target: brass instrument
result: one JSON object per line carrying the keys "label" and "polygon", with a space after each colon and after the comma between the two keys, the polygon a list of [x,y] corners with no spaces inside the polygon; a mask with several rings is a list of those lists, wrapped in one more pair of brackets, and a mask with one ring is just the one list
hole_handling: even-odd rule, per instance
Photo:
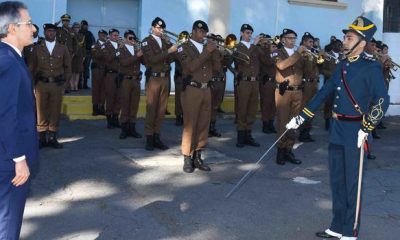
{"label": "brass instrument", "polygon": [[264,34],[260,34],[260,40],[266,40],[269,44],[273,44],[278,45],[280,42],[280,36],[278,35],[274,36],[276,37],[270,38],[268,37]]}
{"label": "brass instrument", "polygon": [[[317,64],[321,64],[324,63],[325,59],[323,55],[320,54],[320,50],[319,50],[315,48],[310,48],[312,49],[306,49],[306,54],[307,54],[315,58],[317,63]],[[332,57],[334,57],[333,55]]]}
{"label": "brass instrument", "polygon": [[[386,59],[390,61],[389,67],[394,71],[397,71],[400,67],[400,65],[392,60],[388,55],[388,59]],[[375,52],[375,55],[378,57],[382,58],[384,55],[385,57],[385,55],[379,52]]]}
{"label": "brass instrument", "polygon": [[246,62],[248,65],[250,62],[250,58],[248,55],[237,50],[237,38],[234,34],[230,34],[224,39],[222,38],[209,35],[206,36],[207,39],[211,39],[216,41],[217,42],[217,46],[219,49],[223,49],[225,51],[230,55],[235,58]]}
{"label": "brass instrument", "polygon": [[189,33],[186,31],[182,31],[182,32],[178,34],[165,30],[164,29],[163,34],[164,36],[174,40],[176,45],[179,46],[188,41],[189,39]]}
{"label": "brass instrument", "polygon": [[134,49],[137,51],[141,50],[142,46],[142,41],[136,37],[135,40],[136,43],[134,45]]}

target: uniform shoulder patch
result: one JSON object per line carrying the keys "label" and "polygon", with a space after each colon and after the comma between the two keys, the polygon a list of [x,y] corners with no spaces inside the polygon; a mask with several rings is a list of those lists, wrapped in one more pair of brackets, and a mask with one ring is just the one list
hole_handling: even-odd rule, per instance
{"label": "uniform shoulder patch", "polygon": [[147,41],[143,41],[145,42],[142,42],[142,47],[144,47],[148,45]]}
{"label": "uniform shoulder patch", "polygon": [[183,51],[183,47],[181,45],[177,50],[178,54],[179,53]]}
{"label": "uniform shoulder patch", "polygon": [[278,52],[272,52],[270,55],[271,58],[273,58],[277,56],[278,56]]}

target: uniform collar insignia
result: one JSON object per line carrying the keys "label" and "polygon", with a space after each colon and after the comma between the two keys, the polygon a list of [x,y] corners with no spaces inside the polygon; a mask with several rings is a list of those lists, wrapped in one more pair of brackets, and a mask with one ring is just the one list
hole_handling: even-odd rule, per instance
{"label": "uniform collar insignia", "polygon": [[357,56],[348,57],[348,61],[350,62],[354,62],[358,60],[360,56],[361,55],[357,55]]}

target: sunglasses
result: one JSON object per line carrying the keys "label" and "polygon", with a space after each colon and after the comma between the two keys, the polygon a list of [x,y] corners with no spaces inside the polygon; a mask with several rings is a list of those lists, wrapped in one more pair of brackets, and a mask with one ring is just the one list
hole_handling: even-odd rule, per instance
{"label": "sunglasses", "polygon": [[132,40],[136,39],[135,38],[131,36],[127,38],[129,39],[128,40],[132,41]]}

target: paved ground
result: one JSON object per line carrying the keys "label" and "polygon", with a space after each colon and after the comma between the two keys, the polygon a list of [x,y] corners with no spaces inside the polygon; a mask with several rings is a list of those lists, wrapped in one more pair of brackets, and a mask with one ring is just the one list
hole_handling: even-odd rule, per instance
{"label": "paved ground", "polygon": [[[317,119],[313,134],[317,142],[296,145],[295,153],[304,163],[298,166],[287,164],[281,167],[275,164],[275,149],[263,162],[263,166],[227,201],[224,197],[252,165],[275,140],[275,135],[265,135],[260,130],[260,121],[254,127],[254,137],[263,144],[260,148],[247,147],[240,149],[235,148],[236,136],[232,119],[228,118],[218,121],[217,126],[223,133],[222,139],[211,138],[205,156],[213,171],[208,173],[197,171],[189,175],[182,172],[182,158],[179,151],[181,128],[175,126],[173,120],[165,120],[162,137],[172,149],[165,151],[144,152],[144,139],[118,140],[119,130],[106,130],[104,121],[62,121],[60,134],[65,147],[61,150],[45,149],[41,151],[41,166],[33,181],[32,193],[27,203],[22,232],[22,239],[38,240],[69,239],[91,240],[136,239],[144,240],[169,239],[228,239],[304,240],[315,239],[314,233],[327,227],[330,221],[331,202],[327,168],[327,132],[322,129],[322,121]],[[378,158],[367,163],[360,239],[367,240],[392,239],[397,240],[400,233],[400,167],[398,145],[400,133],[400,118],[386,118],[387,129],[379,132],[383,138],[372,145]],[[138,122],[138,129],[143,133],[143,119]]]}

